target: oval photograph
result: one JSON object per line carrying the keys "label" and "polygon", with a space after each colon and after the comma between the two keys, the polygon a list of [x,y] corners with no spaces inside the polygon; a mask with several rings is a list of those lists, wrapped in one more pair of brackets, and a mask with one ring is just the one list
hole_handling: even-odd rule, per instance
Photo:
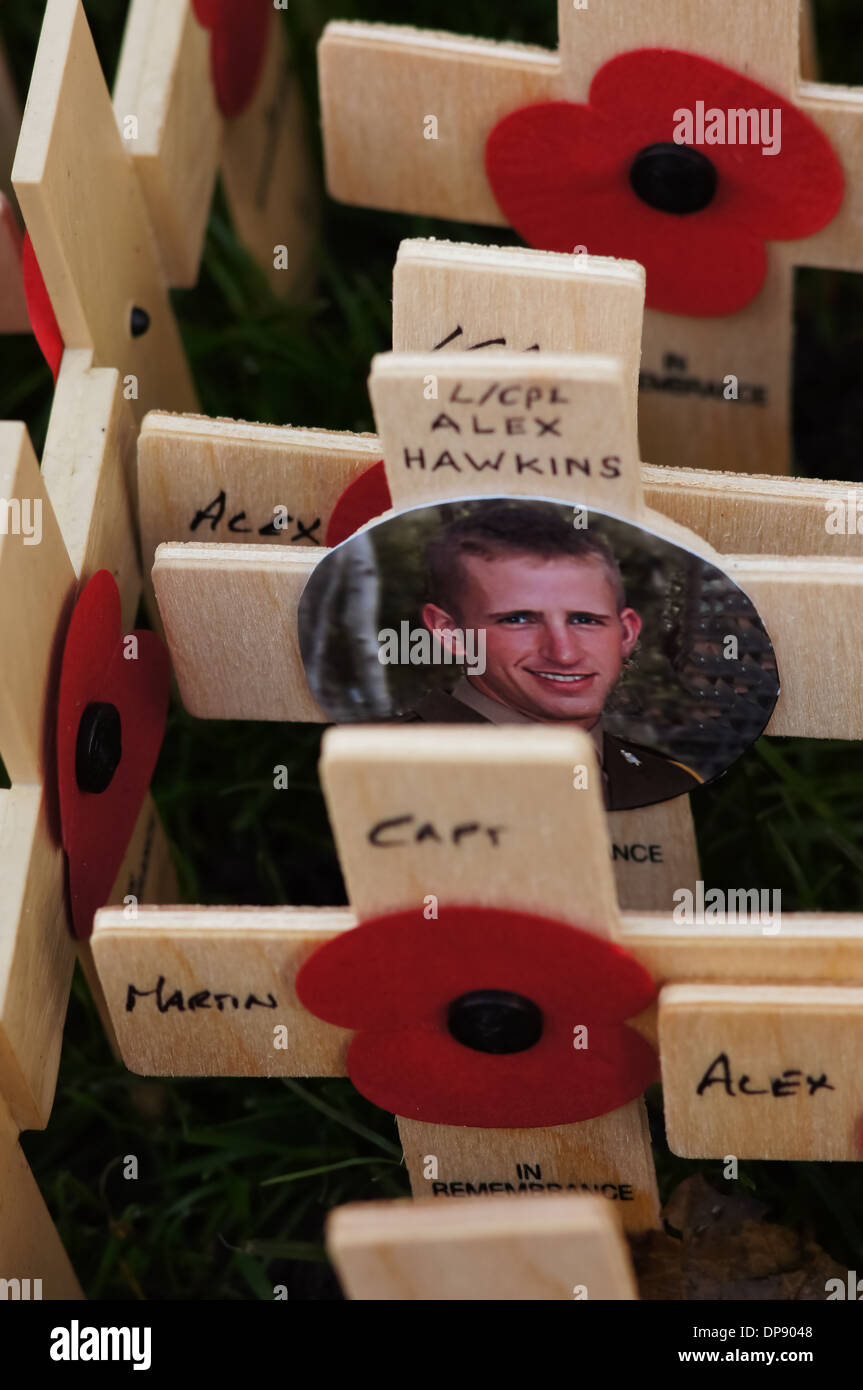
{"label": "oval photograph", "polygon": [[417,507],[370,525],[324,556],[303,592],[299,616],[300,645],[309,688],[333,722],[421,721],[430,723],[561,724],[580,728],[592,735],[600,762],[607,810],[624,810],[668,800],[718,778],[760,736],[769,720],[781,688],[772,644],[753,604],[732,579],[702,557],[640,526],[599,511],[548,500],[485,497]]}

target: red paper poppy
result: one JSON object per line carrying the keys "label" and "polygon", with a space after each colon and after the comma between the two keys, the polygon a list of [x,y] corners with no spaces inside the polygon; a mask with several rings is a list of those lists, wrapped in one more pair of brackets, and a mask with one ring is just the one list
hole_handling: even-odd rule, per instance
{"label": "red paper poppy", "polygon": [[22,275],[28,314],[32,328],[40,349],[51,371],[56,385],[64,350],[64,344],[50,298],[28,232],[24,239],[22,250]]}
{"label": "red paper poppy", "polygon": [[120,594],[111,573],[102,569],[85,586],[73,612],[66,637],[59,686],[57,725],[58,784],[63,845],[66,852],[74,934],[83,940],[91,935],[94,912],[108,901],[146,795],[163,736],[170,690],[170,665],[166,649],[153,632],[141,630],[123,637]]}
{"label": "red paper poppy", "polygon": [[[607,1113],[636,1098],[659,1074],[654,1048],[624,1022],[644,1010],[656,994],[647,972],[620,948],[567,924],[519,912],[447,905],[436,920],[426,920],[419,911],[400,912],[366,922],[317,950],[298,973],[297,994],[308,1011],[338,1026],[357,1030],[346,1056],[349,1075],[359,1091],[376,1104],[399,1115],[433,1123],[490,1128],[541,1127],[585,1120]],[[575,1028],[586,1028],[586,1047],[576,1047]]]}
{"label": "red paper poppy", "polygon": [[334,547],[350,537],[367,522],[381,515],[393,506],[384,461],[379,461],[365,470],[344,489],[335,503],[326,531],[325,544],[329,547]]}
{"label": "red paper poppy", "polygon": [[[619,55],[605,64],[593,78],[588,105],[562,101],[532,105],[509,114],[493,129],[486,146],[486,170],[499,207],[522,236],[535,247],[566,253],[585,245],[591,253],[636,259],[647,267],[647,304],[668,313],[702,316],[727,315],[742,309],[760,292],[766,273],[766,240],[791,240],[817,233],[835,217],[845,192],[842,168],[832,148],[813,121],[779,95],[731,69],[692,54],[662,49],[645,49]],[[734,135],[744,132],[735,119],[739,111],[767,112],[767,138],[778,128],[777,154],[764,154],[764,143],[708,143],[707,137],[722,134],[719,121],[697,121],[698,112],[735,113]],[[687,135],[679,114],[693,112],[692,139],[679,145],[673,135]],[[655,147],[665,146],[665,161]]]}
{"label": "red paper poppy", "polygon": [[270,31],[269,27],[274,14],[272,0],[193,0],[194,13],[200,24],[211,31],[211,70],[219,108],[225,118],[234,118],[247,107],[253,96],[261,76]]}

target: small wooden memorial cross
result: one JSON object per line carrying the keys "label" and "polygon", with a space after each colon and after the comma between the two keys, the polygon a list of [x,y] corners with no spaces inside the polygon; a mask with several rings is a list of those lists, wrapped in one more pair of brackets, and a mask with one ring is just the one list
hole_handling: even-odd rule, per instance
{"label": "small wooden memorial cross", "polygon": [[[139,444],[141,526],[146,567],[160,541],[223,540],[242,545],[302,543],[315,545],[326,532],[341,492],[380,457],[381,442],[373,437],[172,416],[155,412],[145,420]],[[588,256],[574,258],[548,253],[409,241],[400,246],[394,277],[394,340],[399,348],[421,350],[436,345],[441,355],[464,349],[490,351],[508,346],[606,352],[623,358],[626,385],[634,403],[638,364],[636,348],[643,312],[643,273],[640,267]],[[828,536],[824,519],[827,508],[845,500],[847,490],[838,484],[736,477],[641,466],[645,504],[703,534],[721,550],[853,554],[862,546],[856,531]],[[699,877],[689,802],[680,797],[645,814],[622,812],[611,815],[619,900],[624,907],[668,907],[674,889]],[[205,592],[193,584],[182,605],[191,630]],[[269,689],[278,706],[283,693],[277,680]],[[272,524],[281,513],[292,523],[288,528]]]}
{"label": "small wooden memorial cross", "polygon": [[[584,8],[559,0],[559,52],[385,25],[333,22],[319,45],[326,172],[331,195],[347,203],[492,225],[513,225],[531,244],[551,250],[625,256],[645,263],[648,275],[641,423],[643,455],[670,464],[779,474],[788,472],[793,271],[797,265],[861,270],[863,93],[802,78],[799,0],[733,0],[719,7],[709,0],[604,1]],[[669,182],[680,196],[668,203]]]}
{"label": "small wooden memorial cross", "polygon": [[[142,548],[145,568],[151,565],[157,545],[165,541],[206,540],[245,544],[302,542],[321,546],[340,495],[380,458],[380,442],[375,436],[170,415],[156,410],[145,419],[138,444]],[[620,358],[634,397],[636,388],[643,318],[644,272],[634,264],[587,256],[578,259],[523,249],[507,250],[424,240],[407,240],[400,245],[394,273],[393,342],[397,351],[484,352],[496,349],[602,353]],[[673,473],[665,485],[653,485],[665,502],[680,492],[678,473]]]}
{"label": "small wooden memorial cross", "polygon": [[[134,1070],[279,1075],[343,1074],[349,1033],[304,1011],[295,991],[297,973],[314,949],[352,922],[403,911],[417,916],[409,937],[429,959],[415,962],[420,975],[436,959],[461,955],[447,911],[463,905],[484,910],[478,931],[487,931],[487,970],[478,964],[477,988],[515,985],[527,957],[552,979],[561,966],[547,940],[533,947],[530,927],[546,916],[568,948],[567,923],[606,942],[617,938],[619,923],[599,778],[590,739],[574,730],[383,729],[333,730],[326,737],[321,776],[352,908],[348,911],[160,909],[123,926],[123,913],[99,912],[92,945],[124,1061]],[[473,1104],[497,1116],[494,1129],[470,1118],[439,1124],[409,1117],[420,1112],[408,1104],[398,1122],[415,1196],[434,1196],[469,1183],[489,1192],[600,1190],[618,1202],[626,1228],[646,1230],[658,1221],[658,1205],[646,1115],[638,1084],[625,1104],[615,1103],[581,1124],[518,1123],[531,1109],[531,1082],[521,1070],[521,1109],[509,1106],[505,1067],[497,1091],[481,1102],[477,1086],[496,1087],[476,1077],[460,1086],[456,1062],[430,1056],[419,1066],[453,1096],[460,1116]],[[554,1021],[557,1055],[564,1066],[578,1060],[583,1018],[568,1015]],[[537,915],[507,926],[506,946],[498,937],[489,908]],[[403,973],[406,1000],[416,993],[416,970],[394,963],[394,978]],[[384,849],[381,828],[397,817],[405,832]],[[586,785],[574,790],[573,767],[588,766]],[[464,949],[472,956],[485,950],[474,941],[466,924]],[[428,1180],[427,1155],[435,1156],[437,1179]],[[585,996],[582,1009],[590,1025],[592,1005]],[[545,1112],[554,1116],[556,1103],[551,1096]],[[642,1042],[633,1044],[643,1065]]]}
{"label": "small wooden memorial cross", "polygon": [[[42,468],[37,463],[23,424],[0,423],[0,647],[7,654],[0,683],[0,753],[12,786],[0,792],[0,874],[4,887],[0,912],[0,1227],[0,1279],[43,1278],[45,1297],[79,1297],[78,1287],[16,1141],[19,1130],[47,1126],[57,1079],[64,1021],[75,956],[67,906],[66,869],[58,819],[56,725],[59,666],[70,616],[80,584],[101,567],[113,573],[120,591],[124,623],[131,626],[140,591],[133,508],[135,426],[116,370],[92,368],[88,352],[67,350],[61,364]],[[110,900],[159,899],[176,890],[165,839],[149,798],[143,806]],[[78,942],[78,957],[107,1021],[87,942]],[[23,1269],[20,1257],[28,1252],[32,1258]]]}
{"label": "small wooden memorial cross", "polygon": [[584,1194],[546,1195],[541,1204],[526,1197],[486,1196],[482,1203],[447,1203],[361,1202],[333,1210],[326,1224],[327,1248],[347,1298],[368,1301],[623,1301],[638,1298],[629,1252],[613,1207],[600,1197]]}
{"label": "small wooden memorial cross", "polygon": [[[612,943],[619,936],[619,920],[598,772],[589,739],[572,731],[481,730],[465,729],[339,731],[330,741],[321,766],[329,812],[351,905],[360,921],[398,912],[416,913],[416,924],[403,930],[418,940],[417,968],[434,970],[442,955],[476,952],[467,920],[461,946],[458,922],[450,925],[440,945],[435,937],[453,904],[521,911],[575,926]],[[514,1121],[502,1128],[474,1128],[476,1119],[442,1124],[412,1118],[409,1104],[399,1116],[399,1129],[414,1193],[457,1195],[462,1183],[486,1191],[600,1190],[619,1203],[625,1228],[640,1231],[658,1223],[658,1202],[646,1114],[641,1098],[611,1108],[580,1124],[525,1126]],[[476,987],[484,973],[513,986],[533,971],[563,968],[537,922],[533,941],[530,918],[521,925],[531,965],[500,959],[506,950],[521,954],[509,932],[505,948],[492,921],[488,926],[486,963],[477,966]],[[485,1092],[485,1102],[505,1116],[509,1101],[503,1076],[496,1097],[494,1073],[459,1083],[459,1052],[447,1041],[439,1056],[412,1059],[430,1081]],[[578,1060],[582,1017],[554,1020],[561,1062]],[[588,767],[586,785],[575,788],[574,768]],[[437,1179],[426,1178],[428,1155],[436,1158]],[[542,1088],[542,1080],[522,1074],[525,1086]],[[470,1101],[460,1100],[460,1113],[470,1112]],[[397,996],[402,981],[394,958]],[[417,989],[414,976],[405,992]]]}
{"label": "small wooden memorial cross", "polygon": [[262,260],[273,285],[287,291],[307,273],[313,230],[310,179],[301,149],[299,97],[284,46],[283,26],[274,12],[266,17],[270,34],[257,87],[242,112],[227,122],[218,111],[210,69],[211,36],[198,22],[187,0],[177,5],[135,0],[128,21],[113,107],[80,0],[48,0],[12,177],[63,344],[91,351],[94,365],[117,367],[137,421],[151,408],[196,410],[196,396],[169,298],[169,287],[195,284],[220,157],[239,232]]}
{"label": "small wooden memorial cross", "polygon": [[[392,497],[399,507],[484,492],[531,494],[598,506],[676,540],[719,561],[700,538],[644,507],[635,433],[636,398],[620,365],[611,359],[500,352],[495,354],[399,355],[377,359],[371,380]],[[184,544],[161,546],[153,572],[155,588],[184,703],[198,718],[325,719],[300,672],[296,613],[299,596],[322,555],[316,546]],[[848,642],[845,622],[858,625],[853,596],[863,576],[860,560],[842,558],[783,561],[737,556],[722,560],[723,568],[757,599],[779,655],[784,688],[769,732],[858,738],[862,726],[847,702],[837,707],[833,692],[842,687],[854,649]],[[632,862],[616,855],[621,901],[625,906],[670,908],[672,891],[697,878],[697,859],[693,850],[687,800],[678,797],[649,809],[615,812],[614,844],[659,846],[661,852]],[[551,475],[554,455],[520,470],[517,449],[506,442],[508,383],[513,391],[557,392],[568,401],[565,410],[555,407],[556,427],[578,456],[567,476]],[[458,430],[471,430],[471,409],[459,405],[456,420],[447,415],[447,401],[459,394],[462,400],[484,400],[482,430],[498,430],[498,444],[481,458],[500,458],[500,466],[477,470],[464,465],[472,444],[458,440]],[[821,641],[830,675],[825,687],[803,655],[816,611],[824,616]],[[446,442],[436,423],[449,418]],[[426,398],[429,382],[436,384],[437,399]]]}
{"label": "small wooden memorial cross", "polygon": [[[585,999],[588,964],[563,963],[571,945],[602,955],[610,941],[641,967],[659,990],[658,1015],[647,1007],[625,1026],[658,1046],[672,1151],[698,1157],[860,1160],[863,1090],[855,1050],[863,1016],[863,923],[859,916],[762,914],[745,893],[743,907],[686,921],[669,913],[617,914],[592,741],[578,731],[531,728],[424,728],[331,729],[325,736],[321,777],[352,906],[348,909],[149,907],[131,922],[115,907],[98,912],[92,947],[124,1062],[139,1075],[351,1076],[370,1099],[397,1113],[414,1195],[450,1204],[459,1196],[556,1192],[555,1184],[594,1187],[613,1204],[627,1230],[643,1229],[656,1219],[655,1193],[642,1103],[636,1099],[592,1119],[549,1126],[515,1106],[546,1102],[555,1077],[571,1095],[602,1063],[616,996],[626,965],[609,961],[606,983]],[[531,1070],[547,1053],[495,1053],[499,1074],[448,1006],[477,987],[537,997],[554,1063],[551,1073]],[[533,915],[525,930],[506,917],[520,909]],[[552,980],[574,995],[562,1008]],[[390,925],[362,928],[396,912]],[[573,766],[588,768],[587,778],[573,779]],[[591,1024],[599,1051],[590,1057]]]}
{"label": "small wooden memorial cross", "polygon": [[[403,243],[395,270],[393,338],[402,349],[434,348],[443,358],[460,348],[476,353],[513,345],[530,353],[539,349],[606,352],[621,358],[629,397],[635,403],[644,289],[644,271],[632,264],[588,257],[578,259],[521,249],[511,251],[420,241]],[[139,443],[141,526],[145,566],[162,540],[218,537],[243,543],[300,541],[317,545],[323,541],[322,517],[328,521],[340,493],[380,456],[380,443],[373,438],[172,416],[156,412],[145,420]],[[648,828],[643,816],[620,812],[611,817],[619,895],[624,906],[668,906],[672,888],[698,878],[697,854],[689,802],[681,799],[652,810]],[[292,524],[282,529],[272,524],[281,511]]]}
{"label": "small wooden memorial cross", "polygon": [[139,421],[150,407],[195,410],[196,395],[169,298],[169,288],[140,184],[116,123],[109,94],[80,0],[48,0],[13,169],[13,182],[64,346],[89,351],[95,367],[115,367],[120,373],[124,394]]}

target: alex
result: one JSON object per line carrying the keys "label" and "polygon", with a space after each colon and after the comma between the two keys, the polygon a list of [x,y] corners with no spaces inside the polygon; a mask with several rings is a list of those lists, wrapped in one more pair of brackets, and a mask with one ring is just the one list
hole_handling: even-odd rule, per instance
{"label": "alex", "polygon": [[[752,1086],[750,1075],[742,1074],[737,1083],[739,1090],[735,1091],[728,1054],[722,1052],[709,1066],[695,1091],[700,1097],[714,1085],[722,1085],[729,1097],[761,1095],[769,1095],[780,1098],[795,1094],[804,1083],[801,1079],[805,1074],[800,1070],[792,1069],[783,1071],[780,1076],[770,1079],[768,1086],[763,1088]],[[828,1083],[826,1073],[822,1073],[820,1077],[805,1076],[805,1083],[809,1088],[808,1095],[812,1096],[820,1089],[836,1090]]]}

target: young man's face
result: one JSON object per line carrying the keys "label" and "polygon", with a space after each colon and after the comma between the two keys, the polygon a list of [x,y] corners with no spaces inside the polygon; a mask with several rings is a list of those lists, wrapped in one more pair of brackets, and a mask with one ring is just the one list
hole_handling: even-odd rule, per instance
{"label": "young man's face", "polygon": [[463,557],[464,584],[458,617],[430,603],[423,610],[423,618],[429,629],[486,629],[486,668],[483,675],[470,677],[474,688],[536,721],[566,721],[591,729],[599,720],[607,698],[619,676],[624,659],[633,651],[641,629],[641,620],[631,608],[618,613],[614,589],[601,560],[561,557],[545,558],[515,553],[493,558]]}

